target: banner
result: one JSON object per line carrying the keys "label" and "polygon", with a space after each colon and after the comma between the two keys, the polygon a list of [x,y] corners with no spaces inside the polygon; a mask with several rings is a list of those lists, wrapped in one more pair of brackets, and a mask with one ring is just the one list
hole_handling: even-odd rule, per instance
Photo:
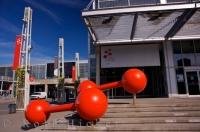
{"label": "banner", "polygon": [[72,66],[72,81],[74,82],[76,79],[76,70],[75,66]]}
{"label": "banner", "polygon": [[20,35],[18,35],[17,34],[15,43],[14,56],[12,69],[15,70],[20,66],[20,57],[22,42],[22,36]]}

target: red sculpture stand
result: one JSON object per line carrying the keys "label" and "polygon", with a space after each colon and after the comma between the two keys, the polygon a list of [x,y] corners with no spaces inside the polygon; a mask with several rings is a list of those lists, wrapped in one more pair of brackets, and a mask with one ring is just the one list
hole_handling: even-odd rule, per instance
{"label": "red sculpture stand", "polygon": [[123,80],[115,82],[104,84],[99,86],[95,84],[95,83],[89,80],[88,80],[81,82],[78,88],[78,95],[74,103],[59,105],[51,105],[47,102],[44,100],[34,100],[30,102],[25,111],[25,116],[29,123],[33,124],[35,123],[42,124],[46,121],[47,121],[51,113],[59,112],[64,111],[77,111],[78,114],[84,119],[89,121],[93,121],[102,117],[106,111],[107,109],[108,104],[107,99],[105,95],[102,91],[103,90],[120,87],[123,87],[126,91],[130,93],[135,94],[142,92],[145,88],[147,83],[147,79],[145,75],[141,70],[135,69],[129,69],[123,74],[122,79]]}

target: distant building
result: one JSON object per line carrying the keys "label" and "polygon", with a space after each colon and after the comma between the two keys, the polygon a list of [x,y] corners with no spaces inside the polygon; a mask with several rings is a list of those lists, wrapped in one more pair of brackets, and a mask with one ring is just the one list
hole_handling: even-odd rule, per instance
{"label": "distant building", "polygon": [[[200,96],[200,4],[199,0],[92,0],[85,10],[82,11],[82,16],[88,29],[90,42],[88,43],[89,51],[89,58],[90,78],[100,84],[112,81],[120,80],[123,73],[129,68],[135,67],[144,70],[148,79],[148,84],[146,90],[137,96],[144,97],[171,97],[188,96],[186,97]],[[133,97],[121,88],[109,90],[107,93],[110,98],[122,98]]]}
{"label": "distant building", "polygon": [[[30,89],[30,93],[41,91],[45,91],[48,93],[48,97],[51,97],[51,94],[52,90],[56,88],[57,83],[57,79],[54,75],[54,63],[47,63],[45,64],[36,64],[31,66],[30,71],[30,75],[32,79],[31,82]],[[13,77],[13,72],[11,67],[7,65],[1,66],[0,67],[0,83],[1,87],[0,92],[12,89],[12,81],[13,83],[12,75]],[[76,65],[74,61],[65,61],[64,65],[65,75],[65,82],[67,82],[71,83],[72,81],[72,66]],[[84,80],[88,79],[88,60],[80,60],[79,64],[80,74],[80,80]]]}

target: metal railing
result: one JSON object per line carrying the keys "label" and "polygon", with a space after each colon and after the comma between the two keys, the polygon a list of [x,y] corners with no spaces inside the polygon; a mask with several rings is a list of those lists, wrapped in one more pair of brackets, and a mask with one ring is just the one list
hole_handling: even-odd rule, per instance
{"label": "metal railing", "polygon": [[[161,1],[163,0],[91,0],[87,7],[86,6],[85,10],[95,10],[99,9],[116,8],[124,7],[137,6],[141,6],[154,5],[158,5],[162,3]],[[200,0],[166,0],[166,4],[181,3],[186,3],[199,2]]]}
{"label": "metal railing", "polygon": [[0,81],[12,81],[14,80],[10,77],[6,76],[0,76]]}

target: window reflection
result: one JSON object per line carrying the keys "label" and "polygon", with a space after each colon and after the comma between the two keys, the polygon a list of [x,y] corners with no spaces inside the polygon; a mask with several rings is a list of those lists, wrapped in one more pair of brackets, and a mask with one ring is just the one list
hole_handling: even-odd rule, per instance
{"label": "window reflection", "polygon": [[189,40],[185,41],[174,41],[173,44],[174,60],[175,67],[176,66],[196,66],[200,65],[200,41],[198,40]]}

